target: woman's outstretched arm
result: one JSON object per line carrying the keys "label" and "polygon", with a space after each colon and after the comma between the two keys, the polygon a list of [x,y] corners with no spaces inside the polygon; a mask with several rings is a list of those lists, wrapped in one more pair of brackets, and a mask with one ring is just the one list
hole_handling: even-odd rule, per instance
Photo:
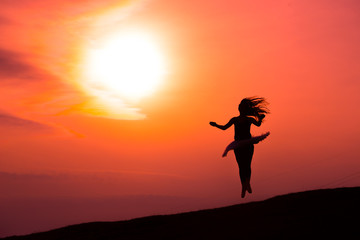
{"label": "woman's outstretched arm", "polygon": [[234,124],[234,118],[232,118],[228,123],[224,125],[220,125],[215,122],[210,122],[210,125],[218,128],[222,130],[226,130],[227,129]]}

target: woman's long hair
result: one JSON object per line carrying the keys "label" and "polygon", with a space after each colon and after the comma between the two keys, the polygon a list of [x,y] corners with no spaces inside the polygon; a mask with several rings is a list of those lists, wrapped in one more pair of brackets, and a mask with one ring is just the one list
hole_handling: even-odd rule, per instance
{"label": "woman's long hair", "polygon": [[252,116],[258,119],[259,119],[259,115],[271,113],[267,107],[268,103],[265,98],[259,97],[247,97],[249,98],[244,98],[239,105],[239,110],[240,114],[242,114],[246,116]]}

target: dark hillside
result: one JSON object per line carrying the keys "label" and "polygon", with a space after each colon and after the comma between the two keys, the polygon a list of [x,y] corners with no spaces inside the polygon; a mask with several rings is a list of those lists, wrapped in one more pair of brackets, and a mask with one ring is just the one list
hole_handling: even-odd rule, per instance
{"label": "dark hillside", "polygon": [[214,209],[170,215],[145,217],[127,221],[113,222],[98,222],[75,225],[46,232],[23,236],[4,238],[8,240],[55,240],[59,239],[66,240],[93,240],[119,239],[123,240],[130,239],[279,239],[325,239],[329,238],[352,239],[360,239],[360,206],[360,187],[346,188],[319,190],[310,191],[279,196],[260,202],[255,202]]}

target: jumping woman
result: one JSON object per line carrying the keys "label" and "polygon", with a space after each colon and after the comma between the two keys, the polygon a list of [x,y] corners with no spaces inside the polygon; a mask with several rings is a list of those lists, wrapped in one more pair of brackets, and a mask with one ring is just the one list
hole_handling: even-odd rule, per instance
{"label": "jumping woman", "polygon": [[226,156],[227,152],[233,149],[235,154],[236,159],[239,169],[240,178],[242,186],[242,190],[241,197],[244,198],[247,190],[247,192],[252,193],[250,182],[251,174],[251,163],[254,151],[254,145],[260,141],[264,140],[269,134],[269,133],[264,134],[256,137],[252,137],[250,132],[250,128],[252,124],[258,127],[261,125],[265,115],[269,113],[267,106],[266,108],[267,103],[264,98],[256,97],[251,97],[247,98],[244,98],[239,105],[238,109],[241,115],[231,118],[229,122],[224,125],[220,125],[215,122],[210,122],[210,125],[218,128],[222,130],[225,130],[234,125],[235,135],[234,137],[235,141],[229,144],[224,152],[223,156]]}

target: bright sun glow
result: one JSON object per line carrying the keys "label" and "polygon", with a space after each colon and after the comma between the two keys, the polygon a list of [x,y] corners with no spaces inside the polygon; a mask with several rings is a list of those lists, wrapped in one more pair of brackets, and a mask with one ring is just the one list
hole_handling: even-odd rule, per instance
{"label": "bright sun glow", "polygon": [[138,100],[145,96],[147,96],[155,91],[162,81],[165,73],[165,67],[163,58],[159,50],[149,36],[141,33],[128,32],[111,36],[98,48],[90,50],[87,57],[85,66],[87,87],[90,92],[94,95],[107,92],[106,95],[113,96],[115,95],[128,100]]}

